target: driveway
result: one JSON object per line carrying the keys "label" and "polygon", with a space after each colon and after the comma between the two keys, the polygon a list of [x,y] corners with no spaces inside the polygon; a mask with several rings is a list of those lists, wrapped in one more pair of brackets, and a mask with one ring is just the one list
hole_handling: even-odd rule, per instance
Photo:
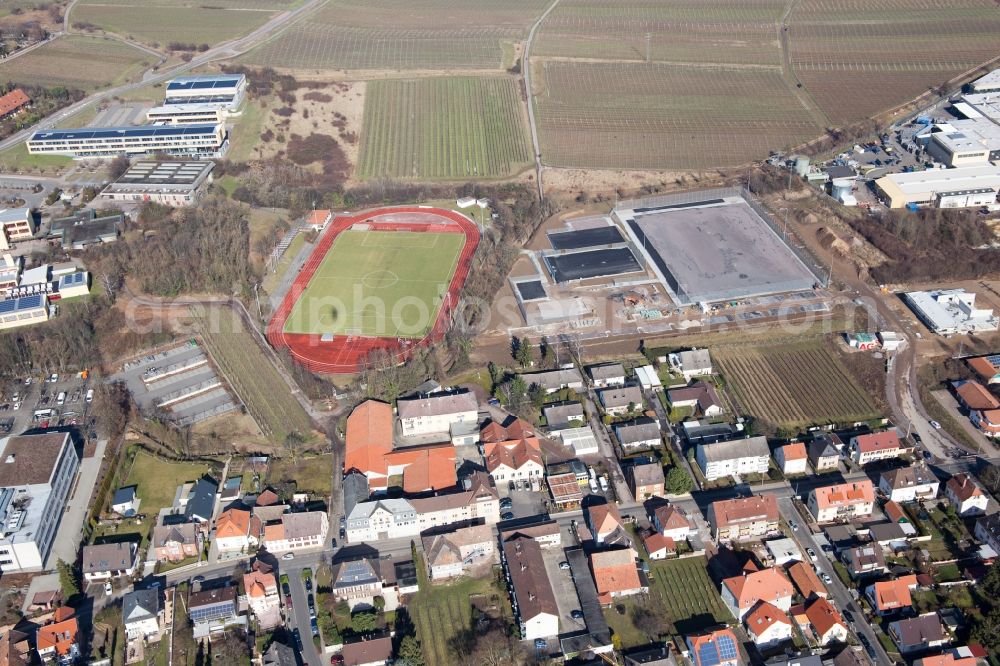
{"label": "driveway", "polygon": [[[961,413],[959,405],[956,399],[949,391],[942,389],[933,391],[932,395],[949,413],[955,420],[977,444],[979,453],[989,455],[995,455],[994,446],[972,423],[967,416]],[[942,458],[953,457],[944,452],[938,456]]]}
{"label": "driveway", "polygon": [[559,615],[559,623],[560,633],[568,633],[582,630],[586,627],[583,619],[577,620],[571,617],[572,612],[581,608],[571,570],[564,570],[559,568],[559,563],[567,560],[563,548],[549,548],[542,551],[546,572],[555,594]]}
{"label": "driveway", "polygon": [[[299,629],[303,646],[302,657],[303,663],[309,666],[321,666],[322,660],[314,645],[311,627],[311,621],[307,599],[307,595],[302,578],[302,570],[308,566],[304,563],[296,564],[294,561],[281,563],[287,565],[280,568],[281,573],[287,574],[293,603],[293,612],[289,615],[286,608],[286,626],[290,629]],[[317,567],[312,564],[311,568],[314,574]],[[315,595],[315,578],[313,578],[313,586]]]}
{"label": "driveway", "polygon": [[82,535],[82,527],[91,503],[93,489],[99,474],[107,444],[106,440],[102,439],[98,441],[95,453],[92,457],[82,459],[75,484],[68,499],[52,548],[45,563],[45,570],[55,570],[59,559],[72,564],[76,561]]}

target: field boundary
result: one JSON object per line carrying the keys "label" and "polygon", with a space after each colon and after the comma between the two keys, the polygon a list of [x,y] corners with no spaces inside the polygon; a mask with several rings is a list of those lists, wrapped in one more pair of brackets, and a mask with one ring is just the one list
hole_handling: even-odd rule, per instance
{"label": "field boundary", "polygon": [[[478,226],[464,215],[451,210],[413,206],[405,207],[383,208],[335,218],[326,229],[287,292],[267,327],[266,338],[275,349],[287,349],[295,361],[314,372],[326,374],[349,374],[362,370],[365,357],[373,351],[380,349],[388,350],[400,361],[406,360],[415,349],[441,340],[448,329],[448,323],[457,305],[461,289],[469,273],[480,236]],[[339,235],[357,224],[362,224],[372,230],[447,233],[462,233],[466,238],[445,297],[431,330],[420,340],[404,340],[394,337],[337,335],[326,341],[321,334],[288,333],[284,331],[285,324],[296,303],[303,294]],[[427,220],[434,216],[439,220]]]}

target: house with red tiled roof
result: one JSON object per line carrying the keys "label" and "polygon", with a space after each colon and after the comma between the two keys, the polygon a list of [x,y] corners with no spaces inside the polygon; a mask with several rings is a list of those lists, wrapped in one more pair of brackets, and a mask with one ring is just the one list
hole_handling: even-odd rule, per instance
{"label": "house with red tiled roof", "polygon": [[671,504],[659,503],[650,515],[650,521],[654,528],[664,536],[671,538],[676,542],[685,541],[689,535],[696,532],[688,515],[681,507]]}
{"label": "house with red tiled roof", "polygon": [[993,384],[1000,383],[1000,368],[994,363],[998,361],[997,355],[967,359],[966,363],[973,372],[984,382],[988,384]]}
{"label": "house with red tiled roof", "polygon": [[739,642],[731,629],[727,628],[720,628],[700,634],[685,636],[685,643],[689,658],[693,666],[736,666],[741,663]]}
{"label": "house with red tiled roof", "polygon": [[393,449],[393,417],[391,405],[369,399],[357,406],[348,418],[346,430],[344,468],[345,473],[355,470],[364,474],[368,480],[371,492],[383,492],[388,489],[390,478],[402,476],[402,488],[405,493],[416,493],[441,490],[453,487],[457,481],[455,469],[455,448],[449,443]]}
{"label": "house with red tiled roof", "polygon": [[965,381],[955,384],[955,394],[960,404],[967,410],[972,411],[1000,409],[1000,402],[988,389],[978,382],[974,381]]}
{"label": "house with red tiled roof", "polygon": [[984,515],[989,499],[985,492],[980,488],[968,473],[959,473],[950,478],[945,487],[945,494],[950,503],[954,506],[957,514],[962,517]]}
{"label": "house with red tiled roof", "polygon": [[53,622],[38,628],[36,635],[36,649],[40,658],[44,661],[54,660],[63,666],[75,663],[80,658],[79,641],[79,627],[77,619],[73,616],[74,610],[64,605],[55,611]]}
{"label": "house with red tiled roof", "polygon": [[806,617],[816,638],[820,645],[827,645],[834,642],[847,642],[848,632],[845,622],[835,607],[824,598],[818,598],[808,602],[805,609]]}
{"label": "house with red tiled roof", "polygon": [[940,655],[934,655],[915,660],[912,666],[977,666],[977,659],[973,656],[962,657],[958,656],[952,652],[948,652]]}
{"label": "house with red tiled roof", "polygon": [[774,457],[778,466],[786,476],[788,475],[805,474],[807,470],[808,457],[806,448],[804,443],[800,442],[794,442],[777,448],[774,453]]}
{"label": "house with red tiled roof", "polygon": [[4,118],[17,113],[31,104],[31,100],[21,89],[17,88],[7,93],[0,97],[0,118]]}
{"label": "house with red tiled roof", "polygon": [[260,520],[253,517],[250,511],[235,508],[231,508],[222,512],[216,521],[215,538],[215,546],[221,556],[225,556],[247,552],[251,546],[259,543],[261,532]]}
{"label": "house with red tiled roof", "polygon": [[828,592],[810,565],[803,562],[796,562],[788,567],[788,574],[795,586],[799,591],[803,598],[808,600],[813,597],[822,598],[827,598]]}
{"label": "house with red tiled roof", "polygon": [[589,506],[586,511],[586,524],[595,543],[600,544],[632,544],[624,527],[617,505],[612,503],[606,503]]}
{"label": "house with red tiled roof", "polygon": [[275,627],[281,622],[280,601],[276,577],[267,565],[257,560],[253,566],[251,571],[243,576],[244,588],[249,608],[257,619],[262,629],[269,629]]}
{"label": "house with red tiled roof", "polygon": [[912,606],[912,598],[910,592],[917,587],[917,580],[915,575],[907,575],[893,580],[878,582],[866,588],[865,593],[873,607],[879,615],[886,615]]}
{"label": "house with red tiled roof", "polygon": [[862,481],[857,481],[816,488],[809,493],[808,504],[810,510],[817,522],[822,523],[837,521],[849,521],[855,518],[870,516],[874,508],[874,487],[870,480],[866,479]]}
{"label": "house with red tiled roof", "polygon": [[792,584],[779,568],[773,567],[750,572],[723,580],[722,591],[722,599],[734,617],[741,621],[759,602],[766,601],[785,611],[789,610],[794,592]]}
{"label": "house with red tiled roof", "polygon": [[898,457],[909,450],[894,429],[860,435],[853,437],[849,440],[849,449],[852,459],[857,463],[862,465],[874,462]]}
{"label": "house with red tiled roof", "polygon": [[491,476],[497,484],[529,480],[535,477],[541,478],[544,473],[544,464],[541,452],[541,444],[530,424],[520,419],[516,419],[506,427],[492,421],[483,428],[479,438],[483,442],[486,467]]}
{"label": "house with red tiled roof", "polygon": [[614,599],[648,592],[648,586],[644,585],[640,579],[634,552],[630,549],[618,549],[591,553],[589,557],[591,571],[593,576],[598,594],[598,600],[603,605],[610,605]]}
{"label": "house with red tiled roof", "polygon": [[768,649],[779,645],[784,642],[792,639],[792,624],[788,617],[786,612],[767,602],[761,602],[744,618],[744,625],[750,637],[760,649]]}
{"label": "house with red tiled roof", "polygon": [[673,538],[665,536],[661,533],[653,530],[650,530],[643,535],[643,544],[651,560],[660,560],[676,554],[676,544]]}

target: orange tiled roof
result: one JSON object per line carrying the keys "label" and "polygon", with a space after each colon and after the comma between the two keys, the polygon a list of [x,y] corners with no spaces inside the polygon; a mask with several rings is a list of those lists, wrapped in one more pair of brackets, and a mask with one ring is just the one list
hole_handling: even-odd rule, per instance
{"label": "orange tiled roof", "polygon": [[974,410],[991,410],[1000,408],[1000,402],[994,397],[990,391],[977,382],[973,381],[965,381],[956,391],[959,397],[968,408]]}
{"label": "orange tiled roof", "polygon": [[674,505],[660,505],[654,511],[654,516],[664,531],[669,531],[675,529],[687,529],[690,527],[686,513],[680,508]]}
{"label": "orange tiled roof", "polygon": [[870,480],[859,481],[816,488],[814,491],[816,495],[816,504],[821,510],[833,506],[840,506],[861,503],[874,503],[874,489]]}
{"label": "orange tiled roof", "polygon": [[747,616],[744,621],[748,631],[757,636],[759,636],[773,625],[781,623],[782,624],[791,625],[785,612],[767,601],[758,604]]}
{"label": "orange tiled roof", "polygon": [[249,534],[251,515],[249,511],[232,508],[221,513],[216,523],[216,538],[223,538],[245,536]]}
{"label": "orange tiled roof", "polygon": [[883,431],[861,435],[855,438],[857,450],[862,453],[865,453],[900,448],[900,441],[897,433],[893,430]]}
{"label": "orange tiled roof", "polygon": [[39,651],[47,650],[53,648],[58,655],[65,655],[69,653],[71,648],[76,642],[78,635],[78,623],[76,618],[60,621],[39,628],[36,637],[36,646]]}
{"label": "orange tiled roof", "polygon": [[962,473],[954,475],[950,478],[947,484],[947,489],[957,498],[961,501],[965,501],[971,498],[984,495],[983,491],[979,487],[968,474]]}
{"label": "orange tiled roof", "polygon": [[816,574],[810,566],[803,562],[796,562],[788,567],[788,573],[796,587],[804,598],[808,599],[812,596],[823,597],[827,596],[827,591]]}
{"label": "orange tiled roof", "polygon": [[610,551],[601,551],[590,554],[590,562],[599,598],[606,601],[610,599],[613,593],[619,593],[642,588],[632,550],[628,549]]}
{"label": "orange tiled roof", "polygon": [[486,443],[484,450],[487,470],[491,472],[504,465],[516,471],[529,462],[533,461],[540,466],[544,466],[542,458],[540,441],[535,437],[527,437],[520,439],[512,439],[504,441]]}
{"label": "orange tiled roof", "polygon": [[723,583],[737,601],[739,608],[748,608],[760,601],[773,602],[786,597],[791,597],[793,593],[792,584],[779,569],[774,567],[748,573],[743,576],[737,576],[723,580]]}
{"label": "orange tiled roof", "polygon": [[990,362],[987,357],[979,357],[967,360],[967,365],[983,379],[990,381],[1000,370],[991,363]]}
{"label": "orange tiled roof", "polygon": [[957,658],[951,653],[945,653],[945,654],[929,656],[915,661],[913,666],[976,666],[977,662],[976,658],[971,656],[969,657]]}
{"label": "orange tiled roof", "polygon": [[874,584],[874,591],[875,603],[878,610],[883,611],[912,606],[912,599],[909,589],[917,584],[916,575],[907,575],[894,580],[879,582]]}
{"label": "orange tiled roof", "polygon": [[284,524],[282,521],[264,526],[264,541],[271,542],[284,540],[285,535]]}
{"label": "orange tiled roof", "polygon": [[0,116],[4,116],[30,103],[30,99],[21,89],[16,89],[0,97]]}
{"label": "orange tiled roof", "polygon": [[786,461],[793,460],[802,460],[806,459],[807,455],[805,444],[801,442],[793,442],[782,447],[783,454]]}
{"label": "orange tiled roof", "polygon": [[484,444],[497,443],[509,440],[517,440],[525,438],[534,437],[535,433],[532,425],[520,418],[516,418],[505,426],[492,420],[480,430],[480,439]]}
{"label": "orange tiled roof", "polygon": [[592,506],[588,508],[591,523],[598,534],[606,534],[612,532],[617,528],[623,527],[622,521],[616,505],[609,503]]}
{"label": "orange tiled roof", "polygon": [[267,596],[267,589],[276,590],[277,585],[275,577],[273,573],[265,573],[255,570],[244,575],[244,588],[249,596],[258,598]]}
{"label": "orange tiled roof", "polygon": [[837,610],[825,598],[819,598],[808,603],[805,612],[807,619],[816,631],[819,636],[825,636],[835,625],[845,626],[842,618]]}
{"label": "orange tiled roof", "polygon": [[673,538],[664,536],[659,532],[653,531],[644,537],[643,542],[647,552],[651,554],[664,549],[670,552],[676,552],[676,546]]}
{"label": "orange tiled roof", "polygon": [[393,417],[391,405],[373,400],[368,400],[355,407],[347,421],[344,465],[345,471],[356,469],[363,472],[375,472],[385,475],[387,471],[387,464],[384,456],[393,450]]}

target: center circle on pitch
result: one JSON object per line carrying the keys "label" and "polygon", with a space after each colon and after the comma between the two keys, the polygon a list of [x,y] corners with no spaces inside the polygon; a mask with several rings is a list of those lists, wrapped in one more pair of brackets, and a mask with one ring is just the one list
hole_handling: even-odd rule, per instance
{"label": "center circle on pitch", "polygon": [[392,286],[399,282],[399,277],[395,272],[385,269],[374,271],[366,275],[362,280],[364,286],[372,289],[387,288]]}

